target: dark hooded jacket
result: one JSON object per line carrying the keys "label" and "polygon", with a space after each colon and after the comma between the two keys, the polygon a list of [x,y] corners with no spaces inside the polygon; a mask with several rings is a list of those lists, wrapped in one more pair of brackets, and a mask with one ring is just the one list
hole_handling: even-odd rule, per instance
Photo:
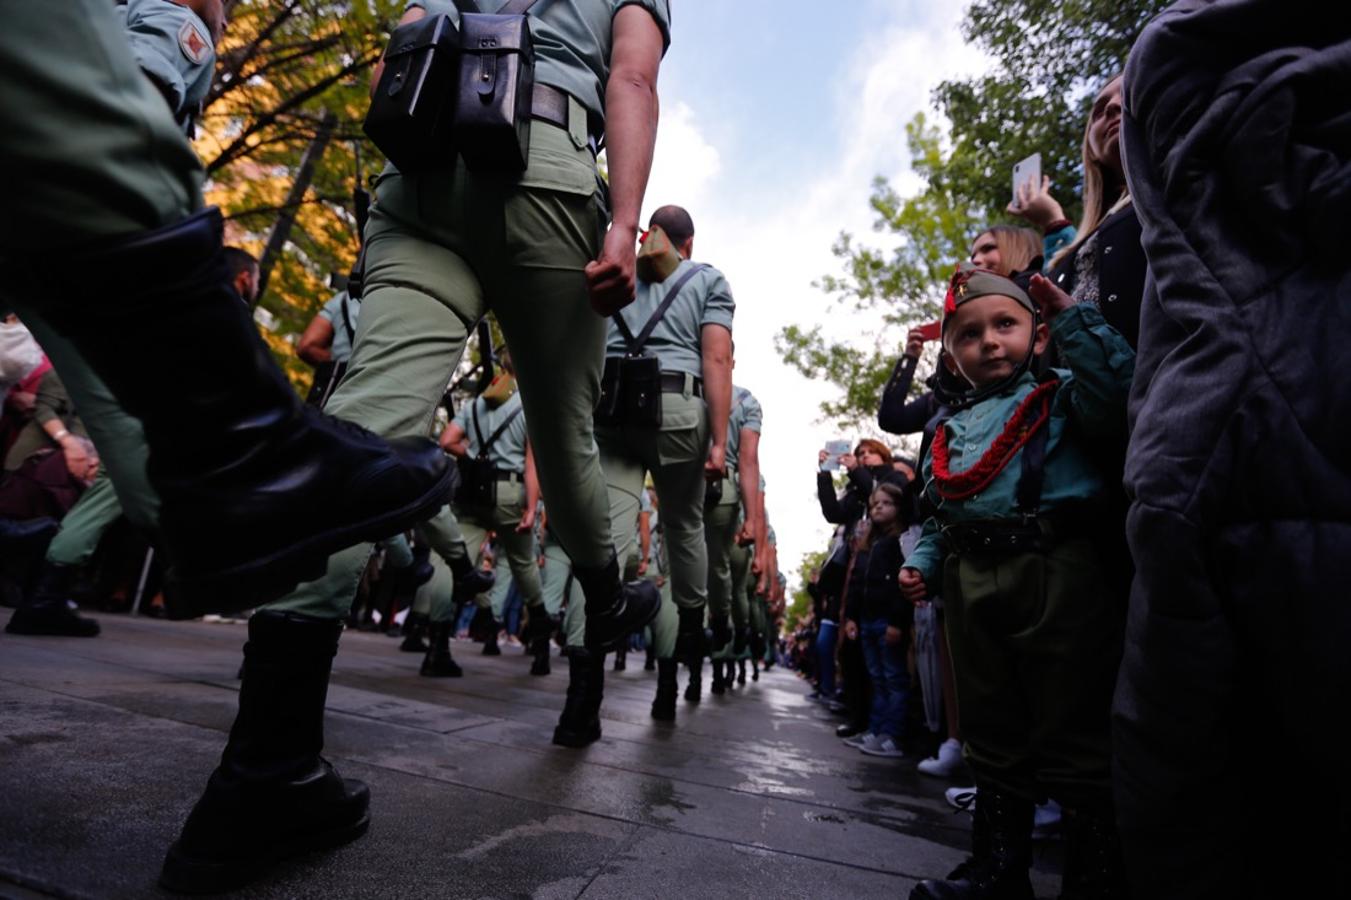
{"label": "dark hooded jacket", "polygon": [[[1133,499],[1127,532],[1138,572],[1132,590],[1126,648],[1114,706],[1115,796],[1134,896],[1153,898],[1351,897],[1351,870],[1339,863],[1351,832],[1351,780],[1347,780],[1344,737],[1351,698],[1351,385],[1351,259],[1346,247],[1351,190],[1351,19],[1346,4],[1183,0],[1151,23],[1133,50],[1126,73],[1123,151],[1149,266],[1130,412],[1133,429],[1124,479]],[[1313,802],[1301,802],[1312,780],[1319,784]]]}

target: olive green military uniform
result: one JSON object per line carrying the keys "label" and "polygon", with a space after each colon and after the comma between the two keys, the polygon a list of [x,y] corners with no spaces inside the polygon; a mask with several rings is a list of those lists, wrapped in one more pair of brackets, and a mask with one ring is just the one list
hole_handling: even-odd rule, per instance
{"label": "olive green military uniform", "polygon": [[706,505],[704,512],[704,526],[708,557],[707,582],[709,618],[727,617],[730,611],[736,628],[744,628],[748,622],[734,589],[730,558],[737,532],[744,523],[745,513],[740,492],[739,470],[741,435],[743,428],[759,434],[762,428],[763,414],[759,402],[748,389],[733,385],[725,454],[727,473],[721,484],[721,491],[717,502]]}
{"label": "olive green military uniform", "polygon": [[[367,270],[356,345],[346,377],[329,402],[328,410],[385,436],[426,435],[437,405],[461,356],[469,332],[486,311],[492,308],[512,352],[543,494],[551,501],[551,528],[574,562],[589,567],[606,566],[614,553],[605,482],[595,448],[591,419],[598,397],[606,323],[591,311],[583,268],[598,255],[609,215],[588,132],[588,121],[602,123],[613,17],[620,8],[634,4],[648,10],[667,36],[670,18],[667,0],[578,0],[570,3],[542,3],[529,17],[537,54],[535,81],[569,93],[568,128],[533,120],[527,170],[518,176],[470,173],[460,161],[452,171],[406,175],[389,166],[379,178],[366,236]],[[302,585],[275,607],[320,616],[342,616],[350,604],[367,552],[355,547],[331,558],[324,578]],[[445,0],[415,2],[432,13],[455,13]]]}
{"label": "olive green military uniform", "polygon": [[477,598],[480,607],[490,608],[495,618],[501,619],[511,580],[500,576],[508,565],[527,606],[541,604],[542,596],[533,529],[523,532],[517,530],[525,510],[525,482],[527,425],[519,391],[500,405],[492,406],[482,396],[463,406],[453,421],[466,432],[470,457],[476,457],[485,452],[484,442],[499,434],[486,449],[486,455],[497,474],[495,507],[488,509],[472,509],[454,504],[454,515],[469,550],[478,560],[489,531],[495,533],[502,551],[494,561],[499,574],[490,593]]}
{"label": "olive green military uniform", "polygon": [[540,571],[542,601],[549,616],[557,616],[566,603],[570,609],[574,596],[580,601],[580,591],[575,592],[571,561],[548,527],[541,529],[540,542],[540,552],[543,562]]}
{"label": "olive green military uniform", "polygon": [[[731,330],[735,304],[723,274],[709,265],[688,279],[644,345],[643,352],[659,359],[662,373],[683,376],[681,391],[664,391],[661,398],[661,424],[655,427],[627,425],[597,427],[596,436],[609,493],[610,517],[616,528],[614,541],[622,566],[635,550],[634,531],[626,524],[635,522],[649,472],[660,503],[673,600],[677,607],[704,609],[707,601],[707,550],[704,540],[703,512],[706,487],[704,468],[709,442],[709,421],[701,386],[702,364],[701,335],[704,325],[718,325]],[[639,334],[668,293],[697,264],[685,259],[662,283],[638,282],[636,301],[621,312],[631,334]],[[605,351],[609,357],[623,356],[628,350],[624,335],[612,321]]]}
{"label": "olive green military uniform", "polygon": [[[124,189],[155,209],[146,213],[146,228],[177,221],[200,204],[198,163],[182,136],[168,134],[160,116],[151,128],[137,114],[145,94],[151,111],[166,107],[183,132],[209,91],[215,65],[215,53],[207,26],[190,9],[167,0],[132,0],[116,10],[120,27],[112,30],[125,36],[138,70],[134,98],[118,131],[100,129],[95,140],[107,141],[110,155],[120,143],[148,138],[151,150],[141,149],[145,159],[134,161],[111,156],[102,160],[83,158],[99,151],[87,143],[96,123],[84,120],[73,102],[65,111],[71,116],[70,131],[61,139],[51,123],[55,154],[81,153],[80,164],[116,170]],[[147,449],[140,423],[128,415],[73,347],[20,300],[23,318],[55,365],[100,454],[100,475],[69,512],[48,549],[47,562],[63,565],[84,565],[91,559],[104,532],[122,513],[147,532],[158,525],[158,499],[146,476]],[[107,215],[71,224],[92,226],[100,237],[135,230],[99,220]],[[78,54],[99,52],[90,47],[59,63],[71,72],[90,67],[98,59]],[[164,173],[145,171],[157,161],[167,162],[182,179],[165,180]],[[45,107],[44,119],[62,112]],[[57,19],[76,11],[68,4]],[[78,34],[66,34],[74,41],[83,41]],[[89,215],[87,208],[71,214]]]}

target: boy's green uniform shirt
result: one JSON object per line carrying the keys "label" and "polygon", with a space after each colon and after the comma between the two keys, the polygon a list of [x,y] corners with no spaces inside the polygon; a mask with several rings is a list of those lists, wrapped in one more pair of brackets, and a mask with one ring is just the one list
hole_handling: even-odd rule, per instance
{"label": "boy's green uniform shirt", "polygon": [[[1052,405],[1047,444],[1040,511],[1047,512],[1072,504],[1100,499],[1108,489],[1096,464],[1075,438],[1081,436],[1126,439],[1125,405],[1134,371],[1134,354],[1122,336],[1107,324],[1098,308],[1080,303],[1058,315],[1049,328],[1062,360],[1071,365],[1071,370],[1056,370],[1061,382]],[[982,492],[964,500],[945,500],[938,495],[933,476],[931,455],[924,458],[922,470],[928,496],[938,510],[925,524],[922,537],[904,565],[920,571],[930,589],[937,593],[947,549],[941,526],[976,519],[1005,519],[1017,517],[1016,492],[1021,473],[1021,450]],[[951,471],[960,473],[972,467],[1000,435],[1014,411],[1038,383],[1030,373],[1025,375],[1006,391],[956,413],[940,426],[946,428]]]}
{"label": "boy's green uniform shirt", "polygon": [[[500,405],[493,407],[480,397],[461,407],[452,421],[464,430],[468,437],[469,456],[477,458],[480,452],[479,431],[486,442],[512,416],[504,431],[488,448],[487,455],[497,469],[524,475],[525,468],[527,433],[525,417],[521,411],[521,399],[518,391]],[[478,430],[474,427],[474,414],[477,410]]]}

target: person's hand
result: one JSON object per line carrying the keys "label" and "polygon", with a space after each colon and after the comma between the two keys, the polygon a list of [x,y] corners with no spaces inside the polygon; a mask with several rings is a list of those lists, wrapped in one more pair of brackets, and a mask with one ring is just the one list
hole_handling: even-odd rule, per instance
{"label": "person's hand", "polygon": [[1049,323],[1062,312],[1075,305],[1074,299],[1047,278],[1039,274],[1033,276],[1029,285],[1029,294],[1039,307],[1043,321]]}
{"label": "person's hand", "polygon": [[818,466],[823,465],[829,457],[829,453],[825,449],[821,449],[818,454]]}
{"label": "person's hand", "polygon": [[1029,182],[1019,185],[1017,199],[1005,208],[1008,213],[1023,218],[1036,228],[1043,231],[1051,223],[1065,218],[1062,207],[1049,192],[1050,181],[1049,176],[1044,176],[1039,189]]}
{"label": "person's hand", "polygon": [[586,278],[592,308],[598,315],[610,317],[635,300],[636,284],[635,280],[636,230],[621,226],[612,226],[606,234],[599,259],[585,265],[584,273]]}
{"label": "person's hand", "polygon": [[645,576],[650,562],[646,559],[642,559],[637,566],[637,575],[640,579]]}
{"label": "person's hand", "polygon": [[714,444],[710,446],[704,469],[705,479],[710,482],[719,481],[726,477],[725,446]]}
{"label": "person's hand", "polygon": [[857,640],[859,632],[857,623],[852,620],[846,620],[844,624],[843,633],[847,640]]}
{"label": "person's hand", "polygon": [[902,596],[913,604],[917,604],[926,600],[928,592],[924,579],[919,570],[911,567],[902,567],[898,579]]}
{"label": "person's hand", "polygon": [[525,509],[521,518],[515,529],[516,533],[526,533],[532,530],[534,526],[536,517],[536,507],[530,506]]}
{"label": "person's hand", "polygon": [[901,645],[904,633],[901,629],[895,626],[888,625],[886,629],[884,638],[885,642],[888,646],[896,646]]}
{"label": "person's hand", "polygon": [[36,393],[18,390],[13,390],[5,399],[5,406],[24,416],[32,415],[36,402]]}
{"label": "person's hand", "polygon": [[922,330],[918,328],[911,328],[907,335],[904,355],[917,358],[920,356],[925,342]]}
{"label": "person's hand", "polygon": [[656,585],[659,589],[665,586],[667,578],[664,575],[662,576],[658,576],[655,581]]}
{"label": "person's hand", "polygon": [[68,435],[60,442],[67,470],[71,477],[79,481],[87,483],[92,481],[97,472],[98,464],[98,458],[86,443],[72,435]]}
{"label": "person's hand", "polygon": [[845,454],[840,457],[840,461],[846,469],[846,470],[851,472],[859,465],[857,458],[852,454]]}

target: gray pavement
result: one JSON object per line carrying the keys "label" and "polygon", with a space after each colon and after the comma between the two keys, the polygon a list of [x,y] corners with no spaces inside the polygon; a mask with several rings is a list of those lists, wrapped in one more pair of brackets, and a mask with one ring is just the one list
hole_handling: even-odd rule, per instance
{"label": "gray pavement", "polygon": [[[454,898],[905,897],[916,879],[943,875],[963,858],[969,819],[945,806],[942,782],[915,774],[915,760],[875,760],[844,747],[832,735],[836,720],[805,699],[806,684],[778,668],[727,696],[680,704],[676,727],[653,723],[648,712],[656,680],[631,653],[628,672],[607,675],[602,741],[578,752],[549,744],[566,685],[566,660],[556,659],[552,677],[531,678],[526,657],[513,647],[494,659],[479,656],[477,644],[452,645],[467,677],[441,680],[417,676],[418,656],[397,652],[397,641],[382,635],[348,632],[341,641],[328,702],[326,755],[344,775],[366,780],[372,788],[372,826],[366,838],[338,850],[295,859],[237,897]],[[0,897],[153,897],[162,856],[218,758],[235,710],[243,624],[172,623],[107,614],[97,640],[0,636]],[[1034,878],[1039,897],[1055,896],[1054,851],[1039,858]]]}

